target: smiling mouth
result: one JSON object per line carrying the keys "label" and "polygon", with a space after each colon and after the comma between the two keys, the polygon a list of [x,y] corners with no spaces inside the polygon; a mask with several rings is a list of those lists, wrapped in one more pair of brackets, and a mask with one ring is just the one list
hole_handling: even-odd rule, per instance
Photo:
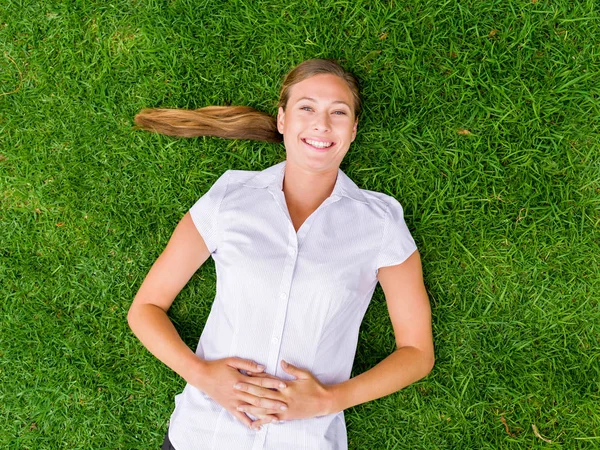
{"label": "smiling mouth", "polygon": [[315,148],[320,149],[325,149],[330,147],[334,145],[336,143],[332,142],[320,141],[316,141],[311,139],[303,138],[302,141],[307,144]]}

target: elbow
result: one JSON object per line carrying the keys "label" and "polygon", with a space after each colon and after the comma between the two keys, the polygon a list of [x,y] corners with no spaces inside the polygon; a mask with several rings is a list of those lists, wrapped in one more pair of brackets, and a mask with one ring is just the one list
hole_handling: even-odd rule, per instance
{"label": "elbow", "polygon": [[435,355],[433,343],[430,343],[422,349],[422,357],[424,372],[424,376],[427,376],[432,371],[435,364]]}
{"label": "elbow", "polygon": [[136,297],[129,309],[127,315],[127,322],[134,335],[139,337],[139,333],[154,323],[157,319],[157,313],[162,313],[166,316],[166,312],[163,308],[152,303],[150,303],[140,300]]}
{"label": "elbow", "polygon": [[127,314],[127,322],[130,328],[134,333],[135,335],[135,325],[137,321],[138,313],[138,312],[134,302],[130,307]]}
{"label": "elbow", "polygon": [[133,330],[132,324],[134,320],[134,314],[132,311],[132,307],[130,307],[127,314],[127,322],[130,328],[131,329]]}
{"label": "elbow", "polygon": [[425,356],[425,375],[423,376],[427,376],[432,371],[435,364],[435,357],[433,351],[431,352]]}
{"label": "elbow", "polygon": [[434,354],[433,349],[430,350],[420,349],[419,366],[420,378],[423,378],[430,374],[435,364],[435,358]]}

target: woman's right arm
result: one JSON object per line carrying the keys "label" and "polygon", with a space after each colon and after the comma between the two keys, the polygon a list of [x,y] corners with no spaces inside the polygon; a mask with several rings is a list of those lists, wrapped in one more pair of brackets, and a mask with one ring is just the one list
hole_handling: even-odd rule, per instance
{"label": "woman's right arm", "polygon": [[182,340],[166,313],[177,295],[196,271],[209,257],[210,253],[192,220],[188,212],[177,226],[167,246],[151,268],[135,297],[128,313],[128,322],[133,332],[151,353],[185,379],[189,380],[195,372],[203,372],[203,363]]}
{"label": "woman's right arm", "polygon": [[265,369],[255,362],[233,357],[212,361],[205,361],[198,357],[183,341],[168,317],[167,312],[175,298],[196,271],[210,257],[210,252],[192,220],[189,211],[177,226],[167,246],[149,271],[133,301],[128,313],[128,322],[133,332],[150,352],[192,385],[202,390],[249,427],[252,423],[247,415],[236,410],[241,405],[251,404],[265,408],[265,417],[273,413],[280,412],[281,406],[286,407],[285,403],[276,400],[276,391],[270,391],[270,388],[278,388],[282,382],[276,379],[267,378],[257,379],[261,386],[273,394],[273,399],[256,397],[240,392],[233,388],[234,383],[248,382],[248,377],[239,372],[240,369],[256,373]]}

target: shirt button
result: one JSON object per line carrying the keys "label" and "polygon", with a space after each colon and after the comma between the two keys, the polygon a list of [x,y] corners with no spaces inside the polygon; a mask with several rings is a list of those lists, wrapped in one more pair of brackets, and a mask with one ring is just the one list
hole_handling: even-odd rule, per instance
{"label": "shirt button", "polygon": [[284,292],[283,291],[280,295],[280,298],[284,300],[287,298],[287,294]]}
{"label": "shirt button", "polygon": [[290,248],[289,251],[290,255],[294,256],[296,252],[294,248]]}
{"label": "shirt button", "polygon": [[272,337],[272,342],[276,344],[279,342],[279,338],[276,337]]}

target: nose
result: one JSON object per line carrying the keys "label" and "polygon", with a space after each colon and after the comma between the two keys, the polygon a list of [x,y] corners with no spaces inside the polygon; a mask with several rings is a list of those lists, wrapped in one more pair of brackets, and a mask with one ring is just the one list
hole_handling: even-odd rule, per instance
{"label": "nose", "polygon": [[313,128],[316,131],[330,131],[331,127],[329,114],[325,111],[318,113],[314,115],[314,119]]}

